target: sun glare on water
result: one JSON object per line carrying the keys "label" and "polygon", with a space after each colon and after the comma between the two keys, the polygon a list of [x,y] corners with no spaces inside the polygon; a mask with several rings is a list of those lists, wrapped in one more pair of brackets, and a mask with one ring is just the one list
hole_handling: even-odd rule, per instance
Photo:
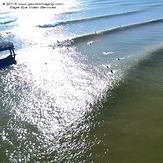
{"label": "sun glare on water", "polygon": [[[54,141],[59,135],[61,136],[69,130],[71,130],[79,125],[82,121],[86,113],[90,111],[90,106],[94,104],[98,98],[105,90],[107,86],[107,82],[109,78],[102,78],[102,72],[95,69],[96,73],[90,72],[89,73],[87,65],[83,64],[78,61],[78,55],[82,55],[77,52],[76,48],[72,46],[68,47],[59,47],[53,48],[49,46],[56,42],[57,39],[63,39],[69,36],[69,33],[63,33],[61,28],[56,29],[42,29],[38,27],[38,25],[56,21],[63,13],[81,9],[80,3],[74,0],[68,1],[57,1],[53,2],[58,4],[55,10],[50,9],[40,10],[31,9],[25,10],[12,10],[13,15],[17,18],[16,25],[12,31],[19,39],[23,48],[17,50],[18,55],[16,56],[17,64],[11,72],[3,79],[6,85],[6,92],[10,92],[8,99],[10,104],[12,117],[8,124],[8,128],[16,134],[17,140],[21,145],[16,147],[15,151],[11,152],[10,157],[15,152],[22,152],[21,147],[23,148],[23,144],[24,140],[28,144],[36,141],[37,143],[48,147],[50,146],[55,149],[58,144]],[[32,147],[29,147],[32,152],[40,153],[37,145],[32,143]],[[32,131],[28,133],[26,129],[26,125],[30,126],[28,129]],[[21,1],[21,3],[31,3],[28,1]],[[40,2],[52,3],[53,1],[48,2],[44,0]],[[87,128],[90,126],[84,125],[83,127]],[[28,139],[28,136],[33,137],[32,139]],[[38,129],[33,131],[33,128]]]}

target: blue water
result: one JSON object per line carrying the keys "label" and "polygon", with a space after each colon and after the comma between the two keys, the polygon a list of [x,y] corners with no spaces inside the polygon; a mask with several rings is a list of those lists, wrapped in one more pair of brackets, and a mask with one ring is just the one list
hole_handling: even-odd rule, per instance
{"label": "blue water", "polygon": [[[162,87],[163,80],[162,75],[163,66],[162,62],[163,46],[163,0],[139,0],[135,1],[123,0],[71,0],[67,1],[61,0],[62,5],[56,7],[56,9],[42,9],[12,10],[0,4],[0,41],[9,41],[13,42],[15,47],[17,64],[11,65],[5,68],[0,68],[0,162],[79,162],[140,163],[162,163],[162,110]],[[0,57],[4,57],[9,52],[1,52]]]}

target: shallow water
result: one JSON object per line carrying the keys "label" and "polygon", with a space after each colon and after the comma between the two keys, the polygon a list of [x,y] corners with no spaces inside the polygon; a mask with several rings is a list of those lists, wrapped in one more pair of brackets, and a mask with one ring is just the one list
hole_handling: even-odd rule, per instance
{"label": "shallow water", "polygon": [[70,1],[63,1],[63,5],[55,10],[48,10],[44,11],[34,10],[5,10],[0,5],[0,25],[1,41],[5,40],[14,42],[16,53],[17,64],[0,70],[0,162],[102,162],[119,163],[150,162],[161,162],[163,160],[161,151],[162,149],[162,133],[161,129],[162,121],[161,110],[163,105],[162,98],[163,79],[162,76],[163,23],[162,0],[139,1],[133,2],[126,0],[101,1],[95,0],[83,1],[74,0]]}

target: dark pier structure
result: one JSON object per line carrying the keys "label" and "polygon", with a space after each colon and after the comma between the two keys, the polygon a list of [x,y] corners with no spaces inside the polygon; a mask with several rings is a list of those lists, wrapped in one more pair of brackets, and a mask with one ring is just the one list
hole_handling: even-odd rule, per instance
{"label": "dark pier structure", "polygon": [[0,68],[2,68],[8,66],[12,64],[16,64],[15,55],[16,55],[14,50],[14,46],[12,42],[0,42],[0,52],[8,50],[9,51],[9,55],[8,55],[4,58],[0,58]]}

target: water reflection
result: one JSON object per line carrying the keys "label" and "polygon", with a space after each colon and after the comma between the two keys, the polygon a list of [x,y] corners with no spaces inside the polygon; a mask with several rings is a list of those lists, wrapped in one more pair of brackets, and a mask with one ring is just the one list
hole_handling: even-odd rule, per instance
{"label": "water reflection", "polygon": [[87,61],[87,57],[80,53],[74,46],[68,47],[60,47],[52,48],[47,45],[52,44],[59,39],[64,39],[72,34],[65,31],[67,29],[63,27],[53,30],[36,28],[38,24],[43,24],[47,21],[54,20],[64,12],[72,11],[74,6],[81,6],[75,1],[64,1],[65,6],[59,11],[56,10],[57,15],[51,11],[44,12],[40,11],[25,11],[19,10],[12,13],[17,19],[15,26],[12,30],[13,40],[16,45],[18,54],[16,57],[17,65],[10,67],[4,71],[0,71],[0,105],[2,109],[0,116],[3,119],[1,123],[0,138],[2,162],[6,162],[9,160],[12,162],[27,162],[42,161],[65,162],[80,158],[83,160],[93,157],[91,150],[95,144],[101,144],[95,133],[91,134],[91,130],[100,124],[94,122],[98,113],[93,114],[93,105],[99,101],[114,79],[114,74],[110,74],[105,65],[94,65],[82,63],[80,59],[84,57]]}
{"label": "water reflection", "polygon": [[[1,86],[1,98],[5,107],[9,109],[10,117],[8,117],[8,123],[4,126],[2,134],[3,142],[5,146],[9,146],[10,150],[5,149],[7,154],[11,161],[19,159],[22,160],[30,160],[35,158],[43,160],[47,160],[47,157],[58,160],[67,155],[70,151],[79,150],[78,154],[82,151],[84,152],[90,142],[87,142],[87,136],[83,136],[83,134],[88,134],[89,129],[91,124],[87,123],[82,123],[85,119],[85,115],[91,111],[90,104],[94,104],[107,87],[107,82],[108,78],[102,78],[102,73],[95,69],[96,72],[85,71],[89,68],[84,64],[78,63],[76,48],[70,47],[68,50],[66,47],[53,49],[45,47],[41,47],[36,45],[19,50],[19,54],[17,57],[18,64],[10,69],[5,75],[1,76],[2,83]],[[81,141],[78,139],[83,138]]]}

